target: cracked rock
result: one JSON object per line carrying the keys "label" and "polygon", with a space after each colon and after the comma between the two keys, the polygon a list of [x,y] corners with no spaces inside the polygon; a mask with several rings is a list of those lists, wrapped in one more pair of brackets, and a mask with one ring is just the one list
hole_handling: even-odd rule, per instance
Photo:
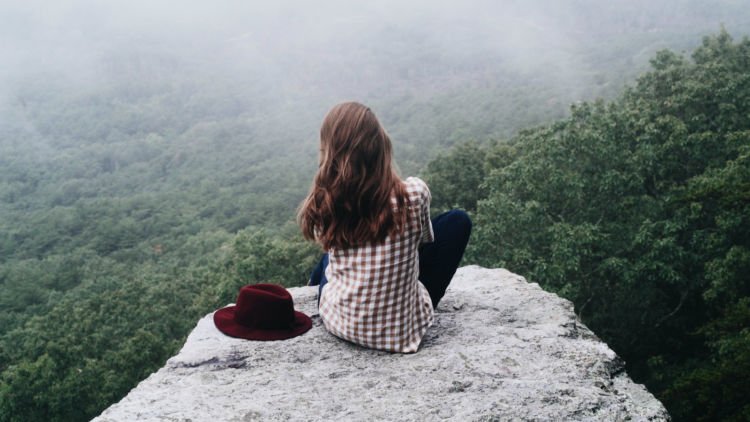
{"label": "cracked rock", "polygon": [[467,266],[458,271],[417,354],[400,355],[366,349],[338,339],[326,332],[316,311],[316,287],[290,288],[297,309],[313,317],[313,328],[305,334],[285,341],[257,342],[226,337],[214,327],[211,313],[199,321],[180,352],[118,402],[103,412],[95,421],[164,421],[168,420],[217,421],[287,421],[455,420],[464,421],[545,420],[604,421],[639,420],[670,420],[665,408],[651,393],[628,377],[621,359],[576,318],[571,303],[506,270]]}

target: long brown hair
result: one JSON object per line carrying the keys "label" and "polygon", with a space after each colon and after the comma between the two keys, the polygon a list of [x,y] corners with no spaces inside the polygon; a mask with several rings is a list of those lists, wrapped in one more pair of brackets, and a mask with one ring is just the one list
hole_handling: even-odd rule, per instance
{"label": "long brown hair", "polygon": [[[298,219],[304,238],[318,242],[326,250],[360,245],[369,242],[381,242],[389,235],[400,233],[404,228],[407,218],[407,197],[406,190],[392,163],[392,145],[390,139],[373,112],[367,107],[354,101],[335,105],[325,117],[320,132],[320,164],[309,194],[300,207]],[[395,198],[395,206],[390,198]]]}

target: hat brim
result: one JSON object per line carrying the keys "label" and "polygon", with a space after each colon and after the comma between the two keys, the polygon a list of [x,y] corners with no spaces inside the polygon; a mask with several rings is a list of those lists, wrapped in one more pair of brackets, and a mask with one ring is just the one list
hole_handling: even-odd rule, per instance
{"label": "hat brim", "polygon": [[295,317],[294,321],[291,327],[287,329],[267,329],[251,328],[238,324],[234,319],[235,306],[233,305],[218,310],[214,313],[213,318],[216,327],[223,333],[232,337],[253,340],[266,341],[283,340],[298,336],[308,331],[312,326],[312,319],[300,311],[294,311]]}

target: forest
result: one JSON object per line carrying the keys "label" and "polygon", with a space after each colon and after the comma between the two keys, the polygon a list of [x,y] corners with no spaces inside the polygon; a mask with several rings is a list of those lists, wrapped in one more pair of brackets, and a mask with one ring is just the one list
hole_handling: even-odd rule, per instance
{"label": "forest", "polygon": [[748,420],[750,404],[746,394],[750,371],[750,168],[750,39],[734,43],[727,32],[706,38],[688,58],[665,49],[651,60],[652,70],[639,77],[636,84],[611,102],[597,101],[574,105],[568,118],[522,132],[508,141],[484,145],[464,143],[429,164],[427,172],[438,210],[458,206],[473,211],[476,226],[467,261],[490,267],[506,267],[573,301],[578,316],[628,362],[628,374],[645,384],[662,400],[676,420]]}
{"label": "forest", "polygon": [[[619,2],[606,11],[591,0],[579,0],[574,12],[538,1],[508,3],[506,11],[482,22],[471,10],[439,10],[425,17],[410,10],[407,18],[385,19],[362,34],[358,21],[307,23],[290,8],[262,12],[256,24],[273,43],[244,44],[244,22],[223,22],[221,32],[204,21],[201,36],[186,44],[190,29],[176,26],[173,37],[156,42],[147,33],[79,55],[79,35],[61,39],[59,49],[72,56],[57,67],[37,64],[19,35],[17,63],[34,64],[17,73],[0,73],[0,421],[84,421],[98,415],[176,353],[199,318],[233,300],[240,285],[258,282],[303,285],[322,251],[302,239],[293,214],[310,185],[317,161],[317,129],[326,110],[341,99],[358,99],[372,106],[392,137],[401,174],[423,176],[432,190],[434,213],[457,206],[468,210],[475,229],[463,263],[506,268],[573,302],[579,318],[626,360],[628,373],[664,403],[675,420],[747,420],[750,416],[750,279],[750,13],[740,3],[728,0],[713,8],[695,0],[681,3],[682,19],[668,24],[676,9],[643,1]],[[296,18],[297,32],[280,36],[267,21]]]}

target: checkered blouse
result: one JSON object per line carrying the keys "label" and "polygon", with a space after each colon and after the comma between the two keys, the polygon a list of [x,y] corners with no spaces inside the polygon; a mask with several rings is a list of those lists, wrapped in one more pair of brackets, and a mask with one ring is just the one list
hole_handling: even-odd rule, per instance
{"label": "checkered blouse", "polygon": [[328,281],[322,291],[319,310],[322,319],[328,331],[339,337],[370,348],[403,353],[416,352],[423,336],[433,321],[433,311],[430,296],[423,284],[418,280],[419,270],[418,245],[433,242],[433,231],[429,216],[430,192],[425,182],[414,176],[405,180],[409,201],[409,211],[406,228],[402,234],[387,237],[383,243],[366,245],[344,249],[331,249],[325,274]]}

